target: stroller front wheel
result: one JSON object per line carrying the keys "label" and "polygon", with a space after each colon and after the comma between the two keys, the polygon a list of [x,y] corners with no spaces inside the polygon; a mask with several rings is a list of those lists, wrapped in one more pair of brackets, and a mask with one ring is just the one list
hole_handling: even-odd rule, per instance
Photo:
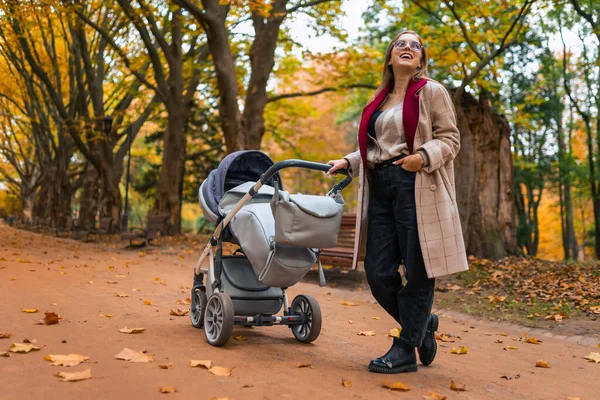
{"label": "stroller front wheel", "polygon": [[292,332],[297,340],[304,343],[309,343],[317,339],[320,333],[322,321],[320,306],[315,298],[310,295],[299,295],[294,298],[291,307],[293,314],[302,316],[303,324],[292,326]]}
{"label": "stroller front wheel", "polygon": [[228,294],[216,291],[208,299],[204,317],[204,325],[206,338],[208,343],[214,346],[222,346],[228,341],[232,333],[234,321],[234,309],[232,301]]}
{"label": "stroller front wheel", "polygon": [[193,287],[191,295],[190,314],[191,324],[196,328],[202,328],[204,325],[204,316],[207,303],[207,297],[205,291],[199,287]]}

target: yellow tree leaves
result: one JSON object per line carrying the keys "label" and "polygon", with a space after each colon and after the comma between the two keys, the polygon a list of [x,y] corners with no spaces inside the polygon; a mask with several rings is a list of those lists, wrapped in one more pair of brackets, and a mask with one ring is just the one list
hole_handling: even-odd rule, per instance
{"label": "yellow tree leaves", "polygon": [[53,366],[64,366],[69,367],[78,365],[84,361],[89,359],[89,357],[78,354],[69,354],[67,355],[48,355],[44,357],[44,360],[51,361]]}

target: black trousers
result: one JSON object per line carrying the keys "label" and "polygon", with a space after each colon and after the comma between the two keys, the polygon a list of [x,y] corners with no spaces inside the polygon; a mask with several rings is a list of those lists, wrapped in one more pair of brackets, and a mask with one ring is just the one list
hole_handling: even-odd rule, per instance
{"label": "black trousers", "polygon": [[[364,263],[367,279],[374,297],[379,303],[402,327],[399,340],[414,347],[420,347],[424,338],[427,320],[433,303],[435,279],[427,277],[418,235],[414,186],[417,173],[408,171],[399,166],[392,165],[385,168],[373,170],[368,212],[369,219],[366,254]],[[400,261],[404,260],[406,281],[404,284],[399,271]]]}

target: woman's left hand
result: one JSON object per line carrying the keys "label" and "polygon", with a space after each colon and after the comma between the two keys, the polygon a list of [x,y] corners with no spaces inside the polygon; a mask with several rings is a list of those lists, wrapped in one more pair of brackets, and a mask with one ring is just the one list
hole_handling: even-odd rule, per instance
{"label": "woman's left hand", "polygon": [[396,165],[400,165],[404,169],[412,172],[416,172],[420,170],[424,163],[424,159],[420,153],[416,153],[405,157],[398,160],[393,163]]}

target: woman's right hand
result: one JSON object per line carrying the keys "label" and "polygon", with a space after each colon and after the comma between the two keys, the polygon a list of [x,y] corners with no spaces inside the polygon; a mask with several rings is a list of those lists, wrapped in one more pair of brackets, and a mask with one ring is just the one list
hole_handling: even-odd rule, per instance
{"label": "woman's right hand", "polygon": [[334,172],[340,169],[348,169],[349,165],[349,163],[347,159],[342,159],[338,160],[331,160],[326,163],[332,166],[327,172],[327,175],[331,175],[335,176],[338,175]]}

